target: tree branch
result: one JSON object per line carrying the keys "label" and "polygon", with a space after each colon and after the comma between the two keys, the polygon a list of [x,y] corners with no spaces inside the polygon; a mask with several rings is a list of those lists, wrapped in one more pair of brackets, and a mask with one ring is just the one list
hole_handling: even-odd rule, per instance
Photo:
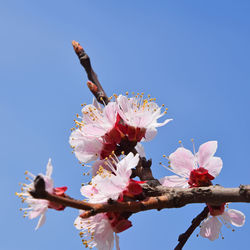
{"label": "tree branch", "polygon": [[178,244],[175,248],[174,250],[181,250],[187,241],[194,231],[200,224],[208,215],[209,211],[208,207],[206,206],[201,213],[196,216],[192,221],[190,226],[186,231],[186,232],[180,235],[179,235],[178,239],[179,243]]}
{"label": "tree branch", "polygon": [[92,93],[96,98],[99,103],[103,104],[105,103],[106,105],[109,101],[109,98],[108,98],[99,81],[97,75],[94,71],[91,65],[90,59],[82,47],[78,42],[74,41],[72,41],[72,44],[75,51],[79,59],[81,64],[84,68],[87,74],[88,79],[90,80],[87,84],[89,88]]}
{"label": "tree branch", "polygon": [[145,194],[148,198],[142,201],[135,201],[119,202],[115,201],[111,203],[107,202],[108,203],[93,204],[76,200],[66,197],[60,197],[49,193],[45,191],[38,193],[32,190],[31,195],[35,198],[39,198],[44,199],[61,204],[64,206],[78,209],[87,210],[82,216],[86,218],[98,213],[109,212],[111,211],[116,212],[127,212],[136,213],[141,211],[155,209],[160,210],[164,208],[173,208],[182,207],[188,204],[199,203],[208,203],[212,205],[220,205],[221,203],[234,202],[250,202],[250,185],[246,186],[241,185],[239,188],[225,188],[220,186],[216,186],[193,188],[169,188],[160,186],[152,187],[147,184],[142,184]]}

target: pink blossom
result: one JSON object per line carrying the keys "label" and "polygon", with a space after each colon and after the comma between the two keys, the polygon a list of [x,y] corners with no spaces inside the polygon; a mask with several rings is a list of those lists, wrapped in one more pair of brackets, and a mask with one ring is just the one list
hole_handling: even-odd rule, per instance
{"label": "pink blossom", "polygon": [[[76,219],[74,223],[75,227],[79,230],[81,230],[80,235],[82,239],[83,244],[87,247],[91,248],[95,247],[99,250],[112,250],[114,245],[114,232],[112,228],[108,218],[106,214],[102,213],[100,213],[96,215],[86,219],[82,218],[79,215]],[[81,214],[84,211],[80,211]]]}
{"label": "pink blossom", "polygon": [[199,151],[193,155],[191,151],[188,150],[183,147],[179,147],[176,151],[169,156],[169,161],[170,163],[169,170],[176,174],[172,176],[167,176],[159,180],[163,186],[174,187],[188,187],[208,186],[212,184],[211,182],[220,172],[223,164],[221,158],[217,157],[214,157],[217,147],[217,141],[208,141],[200,146]]}
{"label": "pink blossom", "polygon": [[111,102],[106,106],[102,109],[98,103],[94,100],[93,105],[89,105],[85,106],[82,110],[82,121],[80,122],[76,121],[77,126],[78,128],[72,132],[69,141],[71,145],[74,150],[77,159],[83,162],[89,162],[98,159],[99,157],[104,158],[110,154],[115,148],[117,143],[121,142],[121,134],[115,127],[117,119],[116,103]]}
{"label": "pink blossom", "polygon": [[114,155],[113,158],[108,158],[111,160],[98,161],[99,167],[96,164],[95,169],[98,169],[97,175],[92,178],[91,185],[82,186],[81,191],[82,195],[86,197],[93,203],[98,203],[107,201],[109,199],[117,200],[122,193],[128,188],[131,182],[130,177],[132,173],[132,168],[136,167],[138,163],[139,159],[139,155],[138,154],[134,156],[133,153],[130,153],[120,161]]}
{"label": "pink blossom", "polygon": [[[31,177],[26,177],[26,179],[31,181],[31,183],[29,184],[23,184],[23,185],[22,189],[21,187],[22,193],[16,193],[22,200],[24,202],[28,203],[28,208],[21,208],[20,210],[24,211],[24,217],[28,216],[30,220],[31,219],[35,218],[39,216],[40,216],[40,218],[37,225],[35,229],[37,230],[40,227],[45,223],[46,217],[45,215],[48,209],[48,208],[52,208],[56,210],[64,210],[64,206],[56,203],[41,199],[37,199],[33,198],[29,192],[33,190],[34,190],[34,181],[36,177],[36,176],[31,173],[26,171],[25,174],[29,175]],[[67,187],[58,187],[54,188],[54,186],[53,181],[51,177],[53,169],[50,158],[47,165],[46,173],[45,175],[41,174],[39,174],[43,179],[45,183],[45,190],[50,193],[55,194],[59,196],[64,196],[64,194],[67,189]]]}
{"label": "pink blossom", "polygon": [[161,113],[161,108],[155,103],[153,99],[148,98],[143,100],[143,95],[137,95],[136,97],[128,98],[127,96],[119,95],[117,99],[117,104],[118,112],[124,123],[123,126],[120,126],[120,129],[128,136],[129,140],[134,140],[139,141],[144,138],[147,141],[152,140],[157,133],[157,127],[163,126],[173,119],[168,119],[161,123],[157,122],[158,119],[163,116],[166,112]]}
{"label": "pink blossom", "polygon": [[[220,208],[219,210],[215,211],[215,209],[210,207],[209,205],[210,212],[208,216],[201,224],[200,231],[200,235],[203,237],[207,238],[212,241],[219,238],[221,231],[222,224],[223,224],[227,227],[230,228],[230,224],[234,226],[239,227],[243,226],[245,222],[245,215],[241,212],[237,210],[232,209],[228,209],[224,212],[224,205],[222,205],[223,209]],[[213,213],[217,214],[216,216],[214,215],[213,217]]]}
{"label": "pink blossom", "polygon": [[[120,161],[114,154],[106,160],[100,161],[99,160],[94,169],[98,169],[90,184],[82,187],[81,192],[83,196],[87,197],[88,202],[95,203],[107,202],[109,199],[121,201],[126,197],[134,197],[142,192],[142,189],[138,181],[131,180],[130,177],[132,173],[132,169],[138,164],[139,158],[138,154],[134,156],[133,153],[130,153]],[[123,214],[116,212],[108,212],[104,213],[98,214],[87,219],[82,218],[81,215],[77,217],[75,224],[76,228],[82,230],[81,235],[83,238],[83,244],[92,248],[96,246],[99,249],[113,249],[114,234],[115,232],[116,246],[119,250],[118,237],[116,234],[125,230],[132,226],[132,224]]]}

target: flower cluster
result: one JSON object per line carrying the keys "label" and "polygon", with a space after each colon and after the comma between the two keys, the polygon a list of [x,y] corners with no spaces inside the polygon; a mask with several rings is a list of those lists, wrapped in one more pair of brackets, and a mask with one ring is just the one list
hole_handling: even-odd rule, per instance
{"label": "flower cluster", "polygon": [[[119,201],[136,200],[142,192],[141,182],[131,179],[132,169],[136,167],[139,161],[139,155],[144,158],[145,154],[143,148],[139,141],[148,141],[154,138],[157,132],[156,128],[167,124],[171,119],[166,120],[162,123],[156,121],[166,113],[166,109],[162,114],[161,109],[155,102],[155,99],[149,97],[145,99],[143,94],[137,94],[135,97],[129,98],[123,95],[115,96],[115,101],[111,101],[103,108],[94,100],[92,105],[86,105],[82,109],[81,121],[75,121],[76,127],[73,131],[70,137],[70,143],[78,160],[85,163],[96,160],[92,167],[93,176],[91,184],[81,187],[81,194],[91,203],[100,203],[112,200]],[[128,219],[128,213],[109,212],[95,215],[90,218],[83,218],[84,211],[82,211],[75,221],[76,228],[81,230],[80,235],[85,246],[92,247],[96,246],[99,249],[112,249],[114,238],[118,247],[118,238],[117,234],[127,229],[133,225]],[[117,158],[125,153],[128,154],[122,159]],[[134,149],[138,152],[136,155],[130,152]]]}
{"label": "flower cluster", "polygon": [[[143,192],[140,184],[141,182],[133,180],[130,177],[132,173],[132,169],[138,164],[139,158],[137,153],[134,157],[133,153],[130,153],[120,161],[114,154],[107,159],[98,162],[99,168],[96,175],[92,179],[91,184],[82,187],[81,190],[82,195],[85,196],[90,203],[97,203],[106,202],[109,200],[122,201],[128,199],[126,198],[134,199]],[[93,247],[95,246],[99,249],[113,249],[114,234],[124,231],[133,225],[127,218],[127,214],[112,212],[106,212],[108,213],[98,214],[86,219],[82,218],[80,214],[75,221],[75,225],[77,229],[81,230],[80,236],[83,237],[83,244],[88,247]],[[84,210],[80,212],[84,214]]]}
{"label": "flower cluster", "polygon": [[166,112],[161,113],[161,108],[155,103],[153,98],[143,98],[144,94],[137,94],[135,97],[129,98],[123,95],[115,96],[115,101],[110,102],[103,108],[94,100],[92,105],[86,105],[82,110],[82,116],[78,116],[82,121],[76,121],[75,119],[76,127],[70,137],[70,143],[78,160],[85,163],[99,159],[97,158],[104,159],[110,155],[114,151],[119,156],[121,152],[135,146],[139,142],[142,140],[148,141],[153,139],[157,133],[157,128],[166,124],[173,119],[168,119],[161,123],[157,122],[158,119],[163,116]]}
{"label": "flower cluster", "polygon": [[[161,108],[155,103],[155,99],[149,97],[145,98],[143,93],[130,98],[126,95],[115,96],[115,100],[104,104],[104,108],[94,99],[93,104],[85,105],[82,109],[81,116],[77,115],[80,121],[75,120],[76,127],[72,131],[69,141],[78,160],[82,163],[94,162],[92,166],[92,180],[86,185],[82,185],[80,191],[88,204],[107,203],[129,201],[140,201],[145,198],[141,184],[145,182],[132,179],[133,170],[137,171],[145,159],[145,153],[140,141],[151,141],[157,135],[157,128],[166,124],[173,119],[168,119],[161,123],[157,121],[165,114],[167,109],[161,113]],[[169,164],[166,168],[176,175],[167,176],[159,180],[162,185],[167,187],[190,188],[204,187],[212,185],[212,180],[219,175],[223,164],[221,158],[214,156],[217,149],[217,141],[208,141],[200,146],[198,152],[192,152],[182,146],[180,147],[168,157]],[[119,249],[119,238],[117,234],[133,226],[129,218],[132,213],[110,211],[102,213],[91,213],[91,217],[86,216],[86,211],[80,210],[79,215],[75,220],[74,225],[79,230],[83,245],[90,248],[96,247],[100,250],[112,250],[116,241],[116,248]],[[43,199],[37,199],[33,194],[36,189],[36,184],[39,177],[44,181],[44,191],[57,196],[66,197],[65,192],[68,187],[55,187],[51,178],[52,170],[51,160],[49,159],[45,176],[41,174],[36,176],[28,172],[26,179],[30,180],[31,184],[22,184],[22,192],[17,194],[22,200],[28,204],[28,208],[22,208],[24,215],[32,219],[40,216],[36,230],[45,222],[45,214],[48,209],[64,210],[64,206],[60,204]],[[245,217],[242,212],[232,209],[225,209],[229,204],[207,204],[209,211],[208,217],[200,225],[200,235],[211,240],[216,240],[221,232],[222,223],[228,227],[231,224],[238,227],[244,225]],[[58,197],[53,197],[53,201],[58,201]],[[63,204],[66,200],[61,198]]]}

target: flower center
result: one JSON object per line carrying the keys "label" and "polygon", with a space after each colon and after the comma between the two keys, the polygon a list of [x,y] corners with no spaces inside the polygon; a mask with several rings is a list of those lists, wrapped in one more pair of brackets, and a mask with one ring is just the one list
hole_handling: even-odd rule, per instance
{"label": "flower center", "polygon": [[116,128],[120,131],[125,135],[126,135],[129,141],[135,141],[140,142],[145,135],[146,133],[146,129],[144,128],[136,127],[126,124],[118,114],[117,119],[117,121],[115,125],[115,129]]}
{"label": "flower center", "polygon": [[[119,114],[118,113],[116,120],[115,126],[108,132],[103,136],[102,135],[103,141],[103,147],[101,153],[101,159],[104,159],[109,156],[112,152],[112,151],[116,151],[118,145],[122,146],[120,147],[121,151],[126,151],[126,148],[121,148],[123,146],[129,142],[133,143],[140,142],[145,135],[146,133],[146,129],[132,126],[125,124]],[[120,155],[117,151],[116,154]]]}
{"label": "flower center", "polygon": [[218,216],[223,214],[225,209],[225,203],[222,204],[218,206],[215,206],[207,204],[207,205],[209,209],[210,214],[213,216]]}
{"label": "flower center", "polygon": [[132,225],[131,221],[130,221],[124,217],[119,213],[115,212],[107,212],[106,214],[108,218],[114,232],[119,233],[124,231],[132,226]]}
{"label": "flower center", "polygon": [[210,175],[206,169],[202,167],[200,167],[191,171],[190,176],[188,182],[188,183],[190,186],[191,187],[197,187],[208,186],[212,185],[211,179],[212,180],[215,178],[211,175]]}

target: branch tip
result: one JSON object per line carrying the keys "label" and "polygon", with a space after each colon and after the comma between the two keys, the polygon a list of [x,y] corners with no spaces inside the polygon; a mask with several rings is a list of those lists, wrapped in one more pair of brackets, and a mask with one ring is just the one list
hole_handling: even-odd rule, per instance
{"label": "branch tip", "polygon": [[83,51],[83,47],[79,44],[81,43],[79,43],[74,40],[72,41],[72,45],[76,54],[78,54]]}

